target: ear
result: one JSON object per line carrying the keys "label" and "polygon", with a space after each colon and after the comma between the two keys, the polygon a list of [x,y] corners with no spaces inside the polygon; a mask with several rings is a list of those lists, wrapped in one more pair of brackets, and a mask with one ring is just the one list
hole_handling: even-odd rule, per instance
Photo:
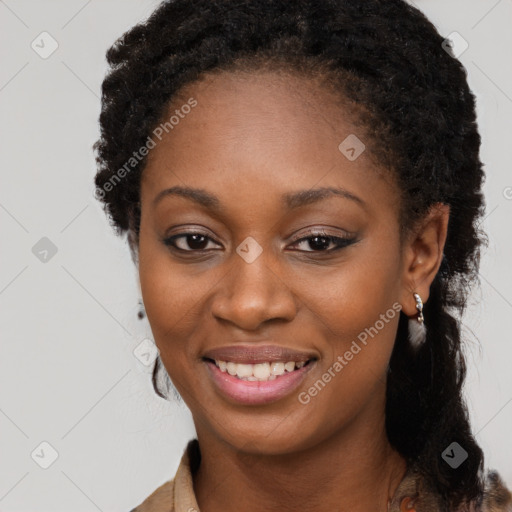
{"label": "ear", "polygon": [[409,318],[417,315],[416,304],[413,293],[418,293],[424,304],[428,299],[431,285],[440,267],[443,257],[443,252],[447,234],[450,209],[449,205],[442,203],[435,203],[420,221],[404,243],[403,254],[403,272],[400,302],[402,306],[402,310]]}

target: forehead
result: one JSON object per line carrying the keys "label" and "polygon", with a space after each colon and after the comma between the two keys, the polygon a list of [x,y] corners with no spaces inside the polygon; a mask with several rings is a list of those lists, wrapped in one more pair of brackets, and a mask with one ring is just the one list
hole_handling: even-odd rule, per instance
{"label": "forehead", "polygon": [[[378,168],[368,154],[369,141],[348,103],[319,80],[283,73],[265,71],[259,72],[216,73],[184,87],[171,103],[163,119],[175,118],[173,124],[164,129],[149,155],[142,179],[142,196],[155,197],[163,188],[183,185],[215,191],[216,195],[243,201],[262,194],[271,195],[275,190],[277,198],[294,189],[306,189],[318,186],[342,186],[360,196],[378,196],[380,190],[383,198],[391,199],[395,193],[395,186],[388,173]],[[355,144],[356,152],[362,151],[356,159],[348,159],[345,146]],[[196,102],[193,108],[183,108],[192,100]]]}

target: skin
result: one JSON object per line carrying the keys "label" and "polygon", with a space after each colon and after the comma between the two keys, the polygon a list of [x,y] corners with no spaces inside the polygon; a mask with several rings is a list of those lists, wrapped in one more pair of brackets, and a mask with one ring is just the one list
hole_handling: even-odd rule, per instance
{"label": "skin", "polygon": [[[350,348],[352,341],[398,301],[407,317],[416,317],[414,290],[427,302],[431,283],[440,265],[450,211],[444,204],[431,211],[400,247],[398,225],[399,191],[390,176],[376,168],[367,150],[350,162],[337,147],[352,132],[364,141],[364,135],[330,91],[314,80],[264,71],[249,73],[221,73],[188,85],[170,107],[170,114],[191,96],[199,102],[151,151],[141,180],[141,217],[138,270],[145,309],[163,362],[176,387],[192,412],[202,455],[201,465],[194,477],[194,487],[201,512],[259,511],[348,511],[387,510],[387,503],[406,472],[405,460],[388,445],[384,423],[386,372],[395,340],[399,315],[394,316],[317,396],[304,406],[296,395],[307,390]],[[263,338],[282,346],[315,354],[318,359],[298,390],[272,404],[244,406],[228,400],[215,389],[202,358],[205,350],[233,344],[265,344]],[[364,205],[337,195],[289,211],[280,196],[285,193],[328,186],[343,187],[364,201]],[[182,196],[169,195],[154,204],[158,192],[176,185],[201,188],[218,197],[223,209],[218,213]],[[335,243],[315,245],[308,230],[325,228],[329,236],[356,236],[356,242],[329,254]],[[175,242],[189,253],[180,253],[161,241],[168,236],[199,231],[209,238],[202,246],[188,244],[185,236]],[[250,235],[264,250],[256,260],[248,264],[235,250]]]}

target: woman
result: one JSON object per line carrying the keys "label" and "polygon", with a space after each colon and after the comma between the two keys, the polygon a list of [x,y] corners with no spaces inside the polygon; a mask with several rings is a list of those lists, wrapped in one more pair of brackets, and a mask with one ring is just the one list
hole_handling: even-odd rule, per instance
{"label": "woman", "polygon": [[159,488],[133,511],[365,511],[512,510],[512,496],[496,472],[484,471],[483,453],[472,435],[462,391],[465,374],[460,322],[470,287],[477,278],[480,249],[486,237],[477,227],[485,209],[474,98],[468,87],[465,72],[430,22],[419,11],[400,0],[245,1],[178,0],[162,3],[148,19],[123,35],[106,54],[111,69],[103,84],[101,139],[95,144],[99,169],[95,180],[97,194],[118,234],[127,234],[132,256],[138,268],[145,310],[159,351],[152,378],[156,393],[164,397],[167,376],[192,413],[198,437],[189,443],[175,477]]}

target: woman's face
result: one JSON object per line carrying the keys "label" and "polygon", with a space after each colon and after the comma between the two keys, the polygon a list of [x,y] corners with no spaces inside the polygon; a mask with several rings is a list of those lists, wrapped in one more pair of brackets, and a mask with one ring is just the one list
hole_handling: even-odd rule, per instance
{"label": "woman's face", "polygon": [[[398,228],[398,192],[393,182],[377,172],[363,147],[365,139],[327,90],[305,79],[268,73],[222,74],[188,85],[169,111],[170,124],[150,135],[157,145],[150,151],[141,184],[141,218],[139,252],[140,281],[146,312],[163,362],[175,386],[191,410],[198,432],[208,433],[239,449],[252,445],[266,453],[288,453],[311,447],[344,430],[359,424],[371,429],[384,422],[386,371],[394,343],[403,293],[403,267]],[[161,192],[176,186],[184,193]]]}

